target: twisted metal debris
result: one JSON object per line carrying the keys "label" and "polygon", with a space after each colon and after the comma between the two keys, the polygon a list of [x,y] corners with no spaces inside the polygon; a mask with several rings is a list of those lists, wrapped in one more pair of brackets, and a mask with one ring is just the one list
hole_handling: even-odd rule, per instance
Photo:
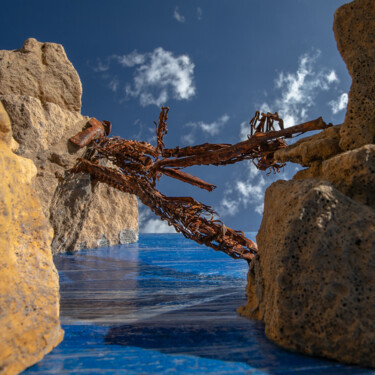
{"label": "twisted metal debris", "polygon": [[[94,178],[124,192],[137,195],[141,202],[187,238],[225,253],[234,258],[250,261],[257,252],[257,244],[246,238],[242,232],[226,227],[222,221],[215,219],[216,214],[212,208],[189,197],[166,197],[155,188],[156,183],[163,174],[209,191],[217,187],[180,169],[195,165],[225,165],[251,159],[259,169],[276,173],[284,164],[276,163],[273,152],[286,146],[285,138],[290,138],[294,135],[328,127],[321,118],[285,129],[282,121],[277,114],[256,112],[250,123],[250,133],[247,140],[236,144],[204,144],[179,148],[166,149],[163,141],[167,131],[168,107],[162,107],[156,127],[157,141],[156,147],[148,143],[122,139],[118,137],[108,137],[112,125],[106,121],[101,122],[93,118],[88,123],[88,127],[69,140],[79,147],[90,145],[85,155],[72,170],[72,172],[87,172]],[[103,165],[103,159],[110,162],[111,166]],[[274,123],[278,124],[279,130],[275,129]]]}

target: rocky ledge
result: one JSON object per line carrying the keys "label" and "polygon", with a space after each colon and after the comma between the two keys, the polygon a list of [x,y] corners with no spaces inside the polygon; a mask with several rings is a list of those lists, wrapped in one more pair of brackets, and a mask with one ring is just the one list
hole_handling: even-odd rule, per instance
{"label": "rocky ledge", "polygon": [[54,231],[52,249],[53,253],[133,242],[138,239],[138,217],[137,202],[135,196],[120,192],[108,186],[95,183],[88,174],[73,175],[69,171],[86,150],[77,148],[67,140],[78,132],[86,125],[88,118],[80,114],[82,89],[79,77],[73,66],[68,59],[62,46],[54,43],[42,43],[28,38],[21,49],[13,51],[0,51],[0,100],[11,120],[13,136],[19,145],[16,153],[33,161],[37,169],[35,186],[44,213],[49,219]]}
{"label": "rocky ledge", "polygon": [[295,175],[292,181],[277,181],[266,190],[264,215],[257,239],[259,250],[258,256],[251,264],[248,276],[247,304],[239,309],[239,314],[264,321],[266,336],[285,348],[363,366],[375,367],[375,196],[374,192],[375,180],[375,68],[375,2],[371,0],[356,0],[339,8],[335,13],[334,30],[339,51],[347,65],[352,78],[348,107],[344,123],[302,140],[291,146],[277,152],[274,157],[281,161],[292,161],[308,167]]}

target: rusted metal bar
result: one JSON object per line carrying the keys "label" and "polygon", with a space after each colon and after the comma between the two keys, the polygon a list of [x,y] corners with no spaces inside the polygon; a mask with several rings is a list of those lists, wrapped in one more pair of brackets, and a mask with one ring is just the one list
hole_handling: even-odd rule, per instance
{"label": "rusted metal bar", "polygon": [[109,135],[111,128],[111,123],[107,121],[101,122],[94,118],[91,118],[88,123],[89,126],[85,129],[69,139],[73,143],[79,147],[83,147],[88,145],[94,140],[104,136]]}
{"label": "rusted metal bar", "polygon": [[206,190],[211,191],[216,188],[216,186],[212,184],[210,184],[201,179],[197,177],[187,173],[180,170],[174,169],[160,168],[160,172],[165,175],[179,180],[193,185]]}
{"label": "rusted metal bar", "polygon": [[221,165],[228,164],[233,160],[238,161],[238,159],[245,160],[243,156],[250,155],[250,158],[255,149],[270,140],[283,137],[290,137],[294,134],[300,133],[301,134],[310,131],[324,129],[329,126],[319,117],[318,119],[277,131],[272,131],[265,133],[260,132],[255,134],[247,140],[228,147],[221,148],[213,151],[209,151],[196,155],[189,156],[184,158],[167,159],[163,159],[154,164],[154,169],[158,169],[162,167],[177,167],[181,168],[196,165]]}

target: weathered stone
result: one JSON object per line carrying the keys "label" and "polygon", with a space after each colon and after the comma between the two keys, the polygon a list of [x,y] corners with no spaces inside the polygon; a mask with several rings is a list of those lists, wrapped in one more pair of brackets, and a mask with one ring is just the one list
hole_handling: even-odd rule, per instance
{"label": "weathered stone", "polygon": [[68,59],[62,45],[51,43],[41,43],[32,38],[26,40],[23,46],[20,50],[10,51],[0,50],[0,95],[25,95],[37,98],[43,103],[54,103],[65,109],[72,111],[80,111],[82,90],[81,83],[78,75],[72,64]]}
{"label": "weathered stone", "polygon": [[89,117],[85,117],[76,112],[65,110],[52,103],[42,104],[39,99],[27,96],[4,95],[0,95],[0,99],[9,115],[12,121],[12,125],[13,135],[19,145],[17,151],[19,155],[29,158],[33,160],[38,170],[37,178],[35,182],[37,191],[41,202],[44,214],[48,217],[50,216],[50,206],[52,197],[61,177],[65,174],[65,170],[74,166],[76,159],[82,155],[85,150],[79,150],[68,142],[68,138],[80,131],[87,121]]}
{"label": "weathered stone", "polygon": [[339,146],[340,133],[340,126],[336,125],[326,129],[323,131],[315,135],[303,138],[295,143],[275,152],[274,159],[282,163],[287,162],[292,162],[301,164],[303,166],[311,166],[313,163],[320,162],[342,152]]}
{"label": "weathered stone", "polygon": [[342,56],[347,66],[349,72],[352,78],[352,85],[350,89],[348,107],[345,119],[340,131],[341,135],[340,146],[343,150],[349,150],[357,148],[370,143],[375,143],[375,28],[375,2],[372,0],[355,0],[338,8],[335,14],[334,21],[334,31],[338,49]]}
{"label": "weathered stone", "polygon": [[[137,202],[134,196],[119,191],[103,184],[93,184],[89,175],[83,173],[72,175],[67,173],[64,179],[60,181],[50,206],[51,214],[50,218],[56,233],[52,245],[53,252],[73,251],[85,248],[91,248],[114,245],[116,244],[134,242],[138,240],[137,220],[138,216]],[[124,232],[132,233],[132,236],[123,237]]]}
{"label": "weathered stone", "polygon": [[271,185],[266,192],[264,215],[257,239],[259,250],[258,256],[252,263],[249,271],[247,292],[248,304],[238,311],[247,317],[264,320],[266,335],[271,339],[285,348],[365,366],[375,366],[375,306],[372,302],[375,298],[375,275],[373,271],[375,264],[375,211],[343,195],[330,184],[314,180],[279,181]]}
{"label": "weathered stone", "polygon": [[[89,175],[73,175],[67,171],[73,167],[86,150],[78,148],[69,142],[69,138],[82,130],[89,118],[82,116],[79,112],[71,111],[71,107],[62,105],[58,100],[54,102],[38,95],[36,91],[27,86],[23,88],[22,84],[34,86],[32,79],[17,83],[17,91],[5,85],[0,90],[0,100],[11,118],[14,137],[18,143],[17,153],[34,161],[38,171],[35,181],[35,187],[40,199],[44,213],[50,220],[54,230],[54,239],[52,245],[53,252],[69,251],[121,243],[126,239],[138,240],[138,219],[137,204],[135,196],[116,191],[110,187],[98,186],[92,182]],[[20,51],[13,52],[1,51],[0,56],[0,74],[10,74],[4,67],[3,61],[12,61],[17,66],[27,67],[28,74],[40,78],[37,56],[42,52],[42,58],[48,61],[48,74],[44,77],[46,81],[41,85],[56,85],[61,79],[65,82],[64,72],[76,71],[67,59],[61,46],[49,43],[45,44],[29,39]],[[65,85],[60,98],[68,99],[76,96],[76,86],[74,82]],[[123,236],[125,232],[133,233],[133,236]],[[24,53],[34,55],[26,58]]]}
{"label": "weathered stone", "polygon": [[[297,173],[294,179],[318,178],[330,183],[341,192],[351,198],[361,203],[369,206],[375,209],[375,196],[374,192],[375,180],[375,145],[367,145],[355,150],[346,152],[331,158],[321,163],[319,169],[311,169]],[[308,170],[309,175],[306,174]]]}
{"label": "weathered stone", "polygon": [[275,153],[275,158],[282,162],[292,161],[310,167],[297,173],[291,181],[279,181],[271,185],[266,193],[263,219],[257,238],[259,253],[250,266],[247,291],[248,303],[240,311],[243,315],[264,321],[267,336],[283,347],[315,355],[324,356],[345,362],[374,367],[375,363],[375,278],[373,271],[375,264],[375,139],[375,6],[374,0],[356,0],[339,8],[335,14],[334,29],[338,47],[353,80],[349,95],[349,103],[344,124],[326,130]]}
{"label": "weathered stone", "polygon": [[36,174],[36,168],[31,160],[15,155],[10,148],[12,144],[10,122],[8,116],[0,102],[0,167],[2,179],[0,185],[0,324],[0,373],[9,375],[16,374],[40,360],[47,353],[62,340],[63,334],[59,322],[59,294],[58,275],[52,260],[50,245],[53,234],[52,229],[42,212],[39,201],[33,189],[33,180]]}

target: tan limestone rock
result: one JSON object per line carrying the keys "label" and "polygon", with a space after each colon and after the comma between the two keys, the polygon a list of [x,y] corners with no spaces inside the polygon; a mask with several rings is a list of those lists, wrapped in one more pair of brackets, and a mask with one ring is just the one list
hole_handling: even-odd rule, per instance
{"label": "tan limestone rock", "polygon": [[298,172],[293,178],[297,180],[310,179],[318,179],[326,181],[330,183],[341,192],[351,198],[361,203],[369,206],[375,209],[375,196],[374,192],[375,180],[375,145],[367,145],[360,148],[342,153],[326,160],[320,163],[313,163],[310,168]]}
{"label": "tan limestone rock", "polygon": [[303,138],[295,143],[275,152],[274,159],[280,162],[292,162],[301,164],[303,166],[310,166],[314,163],[323,161],[341,152],[342,152],[339,146],[340,134],[340,125],[336,125],[328,128],[318,134]]}
{"label": "tan limestone rock", "polygon": [[44,214],[49,218],[51,200],[61,177],[65,174],[65,170],[73,167],[76,162],[77,157],[81,157],[85,150],[79,150],[68,142],[68,138],[80,131],[88,119],[77,112],[72,112],[62,108],[55,104],[51,103],[42,104],[39,99],[30,96],[0,95],[0,99],[12,120],[12,125],[13,135],[19,145],[17,152],[18,154],[33,160],[38,170],[37,178],[35,182],[37,191],[41,202]]}
{"label": "tan limestone rock", "polygon": [[41,43],[31,38],[26,40],[23,46],[20,50],[9,51],[5,50],[0,50],[0,95],[25,95],[34,97],[40,99],[42,104],[49,103],[53,103],[58,105],[62,108],[72,111],[80,111],[82,90],[80,79],[76,71],[66,55],[63,46],[53,43]]}
{"label": "tan limestone rock", "polygon": [[375,367],[375,304],[375,279],[374,275],[375,255],[375,136],[375,2],[371,0],[356,0],[339,8],[335,14],[334,29],[339,51],[346,63],[353,80],[349,95],[349,102],[345,120],[341,127],[332,127],[275,153],[275,159],[282,162],[292,161],[310,167],[297,173],[291,181],[279,181],[271,185],[266,192],[263,220],[257,236],[259,252],[249,271],[247,292],[248,302],[240,311],[243,315],[264,321],[267,336],[285,348],[365,366]]}
{"label": "tan limestone rock", "polygon": [[[2,90],[0,81],[0,99],[12,121],[13,135],[18,143],[17,154],[32,159],[38,171],[35,181],[35,187],[40,199],[43,211],[50,220],[54,230],[54,239],[52,243],[53,252],[68,251],[133,242],[138,239],[138,221],[137,202],[135,196],[122,193],[110,187],[100,186],[93,182],[88,174],[73,175],[68,171],[77,163],[77,158],[82,157],[87,149],[80,149],[69,142],[69,138],[82,130],[89,118],[56,101],[49,101],[44,97],[40,97],[36,91],[17,83],[17,90],[13,90],[4,84]],[[49,52],[42,58],[48,60],[48,73],[42,86],[55,85],[61,80],[66,81],[65,72],[75,71],[65,54],[61,46],[50,43],[45,44],[29,39],[20,51],[0,51],[0,57],[11,59],[15,66],[27,66],[27,73],[40,78],[36,57],[41,50]],[[76,95],[76,84],[69,80],[60,93],[65,100]],[[0,75],[9,73],[0,60]],[[22,84],[34,86],[32,80],[26,79]],[[27,52],[33,55],[28,57],[22,54]]]}
{"label": "tan limestone rock", "polygon": [[77,112],[71,112],[52,103],[42,104],[39,99],[27,96],[0,95],[0,100],[4,105],[12,120],[13,133],[19,145],[17,153],[33,160],[38,170],[35,186],[41,202],[44,213],[49,218],[54,230],[54,239],[52,243],[52,249],[54,253],[65,251],[74,251],[83,248],[92,248],[138,241],[138,219],[137,204],[135,196],[120,192],[110,187],[98,185],[93,182],[88,174],[72,175],[69,171],[86,150],[78,148],[69,142],[69,138],[82,130],[88,119]]}
{"label": "tan limestone rock", "polygon": [[352,85],[350,89],[348,107],[344,123],[341,128],[340,133],[341,133],[340,146],[343,150],[350,150],[368,144],[375,142],[375,30],[375,2],[372,0],[355,0],[338,8],[335,14],[333,26],[338,49],[342,56],[347,66],[349,72],[352,78]]}
{"label": "tan limestone rock", "polygon": [[51,212],[50,219],[56,233],[51,247],[55,253],[66,251],[73,251],[85,248],[94,248],[138,241],[138,213],[137,202],[134,196],[117,190],[101,183],[92,183],[90,176],[84,173],[74,175],[68,174],[59,184],[53,197],[50,208]]}
{"label": "tan limestone rock", "polygon": [[258,256],[250,266],[247,291],[248,303],[238,311],[247,317],[264,320],[266,335],[281,346],[313,355],[323,356],[345,362],[375,367],[375,306],[372,302],[375,298],[375,275],[373,271],[375,264],[375,211],[345,196],[328,183],[312,180],[279,181],[271,185],[266,192],[264,215],[257,239],[259,250]]}
{"label": "tan limestone rock", "polygon": [[31,160],[15,155],[10,148],[12,144],[10,122],[3,107],[0,102],[0,166],[2,179],[0,185],[0,329],[0,374],[15,375],[38,361],[62,340],[63,334],[59,322],[59,292],[58,275],[52,259],[50,246],[53,234],[52,229],[42,212],[39,201],[33,189],[33,180],[36,174],[36,168]]}

